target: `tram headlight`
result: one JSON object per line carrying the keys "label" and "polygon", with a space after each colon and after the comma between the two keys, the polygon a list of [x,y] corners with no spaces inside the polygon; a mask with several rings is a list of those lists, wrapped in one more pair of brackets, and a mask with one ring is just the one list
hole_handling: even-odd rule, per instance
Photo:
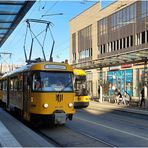
{"label": "tram headlight", "polygon": [[48,108],[48,104],[46,103],[44,104],[43,105],[44,108]]}
{"label": "tram headlight", "polygon": [[69,105],[68,105],[70,108],[73,107],[73,103],[69,103]]}

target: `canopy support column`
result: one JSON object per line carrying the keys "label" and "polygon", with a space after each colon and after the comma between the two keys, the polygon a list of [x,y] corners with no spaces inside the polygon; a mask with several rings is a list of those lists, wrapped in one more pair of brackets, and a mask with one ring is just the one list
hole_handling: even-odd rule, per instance
{"label": "canopy support column", "polygon": [[145,108],[147,108],[148,106],[148,72],[147,63],[148,59],[146,58],[144,58],[144,92],[145,104]]}
{"label": "canopy support column", "polygon": [[98,93],[99,97],[99,102],[102,103],[103,101],[103,90],[102,86],[103,78],[103,71],[101,66],[100,68],[99,78],[98,85],[99,83],[98,88],[99,86],[98,90],[99,89]]}

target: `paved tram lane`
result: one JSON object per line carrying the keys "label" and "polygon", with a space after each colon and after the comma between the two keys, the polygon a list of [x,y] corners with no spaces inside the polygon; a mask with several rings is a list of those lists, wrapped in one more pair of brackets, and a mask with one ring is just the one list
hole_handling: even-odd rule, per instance
{"label": "paved tram lane", "polygon": [[105,108],[105,106],[101,106],[101,104],[97,105],[95,104],[97,103],[91,103],[89,107],[87,109],[83,110],[77,110],[77,114],[74,117],[73,122],[69,124],[65,125],[78,131],[79,131],[83,132],[96,138],[98,138],[106,142],[118,147],[123,147],[127,146],[132,147],[138,146],[139,147],[147,147],[148,145],[148,119],[146,116],[135,114],[125,112],[110,110],[112,109]]}
{"label": "paved tram lane", "polygon": [[25,125],[2,109],[0,107],[0,146],[5,147],[52,147],[54,146],[51,142],[47,141],[42,137],[27,127]]}

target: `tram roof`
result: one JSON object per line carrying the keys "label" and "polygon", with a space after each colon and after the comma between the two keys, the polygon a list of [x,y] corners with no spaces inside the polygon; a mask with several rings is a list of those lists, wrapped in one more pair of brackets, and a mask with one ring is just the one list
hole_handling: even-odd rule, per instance
{"label": "tram roof", "polygon": [[11,75],[11,76],[16,74],[19,73],[32,70],[32,71],[37,70],[44,71],[42,70],[47,71],[60,71],[64,72],[66,71],[73,72],[73,69],[71,65],[63,63],[57,62],[42,61],[42,62],[31,63],[23,66],[17,69],[16,69],[13,71],[8,72],[3,75],[2,74],[2,78],[4,78]]}
{"label": "tram roof", "polygon": [[11,0],[3,1],[5,0],[0,0],[0,48],[3,44],[14,30],[20,22],[25,15],[29,10],[35,2],[35,0],[27,1],[29,0],[20,0],[14,1],[16,0]]}
{"label": "tram roof", "polygon": [[74,74],[80,76],[85,76],[86,74],[86,72],[84,70],[80,69],[74,69]]}

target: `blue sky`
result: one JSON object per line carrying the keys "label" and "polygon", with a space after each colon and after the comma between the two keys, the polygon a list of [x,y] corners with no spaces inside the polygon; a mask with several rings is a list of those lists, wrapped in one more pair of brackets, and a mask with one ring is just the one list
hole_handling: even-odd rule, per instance
{"label": "blue sky", "polygon": [[[53,54],[54,61],[64,61],[65,59],[69,59],[69,20],[85,10],[98,1],[93,0],[87,1],[77,1],[73,0],[69,1],[64,1],[60,0],[54,1],[44,1],[38,0],[29,11],[24,18],[20,23],[15,30],[3,45],[1,48],[1,51],[10,52],[13,54],[12,58],[12,62],[16,64],[21,64],[25,61],[23,49],[25,35],[26,27],[27,26],[24,20],[31,18],[32,19],[42,19],[47,20],[53,23],[54,24],[51,28],[55,41],[55,46]],[[50,34],[47,34],[47,37],[45,43],[45,52],[48,60],[50,52],[52,41]],[[37,42],[34,43],[33,54],[33,58],[42,57],[41,49],[37,43]],[[45,29],[45,25],[40,26],[39,24],[33,24],[35,23],[31,24],[33,32],[37,35],[41,30]],[[102,0],[102,7],[106,7],[108,4],[112,3],[112,1],[104,0]],[[26,44],[27,52],[30,47],[30,37],[28,34]],[[51,14],[56,14],[59,13],[63,13],[63,15],[59,15],[49,16],[42,17],[42,15]],[[43,36],[39,37],[40,41],[44,40],[43,39]]]}

